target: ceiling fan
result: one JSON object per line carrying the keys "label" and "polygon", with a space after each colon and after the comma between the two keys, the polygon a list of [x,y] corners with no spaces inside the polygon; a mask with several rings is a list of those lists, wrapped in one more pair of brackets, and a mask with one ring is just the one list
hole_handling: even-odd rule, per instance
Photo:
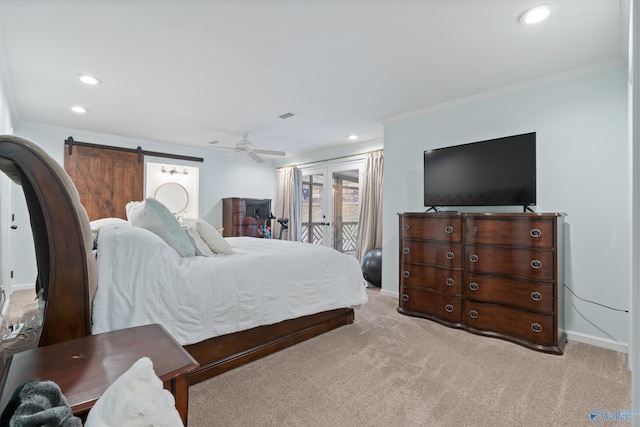
{"label": "ceiling fan", "polygon": [[[236,142],[235,147],[213,147],[218,149],[231,150],[248,156],[258,163],[263,163],[266,161],[259,154],[265,155],[278,156],[286,156],[286,152],[282,151],[266,150],[256,148],[247,138],[249,136],[245,133],[240,141]],[[213,145],[219,141],[210,141],[209,143]]]}

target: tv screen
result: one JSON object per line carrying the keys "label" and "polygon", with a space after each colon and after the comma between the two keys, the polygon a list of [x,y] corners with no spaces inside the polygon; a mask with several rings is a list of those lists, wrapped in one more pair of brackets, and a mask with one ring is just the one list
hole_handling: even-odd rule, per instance
{"label": "tv screen", "polygon": [[245,199],[245,215],[259,220],[262,219],[270,219],[272,215],[271,214],[271,199]]}
{"label": "tv screen", "polygon": [[435,208],[441,206],[525,206],[536,205],[536,132],[424,151],[424,206]]}

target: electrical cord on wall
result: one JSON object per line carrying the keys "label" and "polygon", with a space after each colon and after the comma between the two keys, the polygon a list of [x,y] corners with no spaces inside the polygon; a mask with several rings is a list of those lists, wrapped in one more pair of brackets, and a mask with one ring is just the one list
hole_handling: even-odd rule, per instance
{"label": "electrical cord on wall", "polygon": [[608,306],[601,303],[596,302],[584,299],[577,295],[570,287],[565,284],[563,286],[569,290],[575,297],[582,301],[601,306],[608,309],[615,311],[623,312],[627,313],[630,311],[625,309],[620,309]]}

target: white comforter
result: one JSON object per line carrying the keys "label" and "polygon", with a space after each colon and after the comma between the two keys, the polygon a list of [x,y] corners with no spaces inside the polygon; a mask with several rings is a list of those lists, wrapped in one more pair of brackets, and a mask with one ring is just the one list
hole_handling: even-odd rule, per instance
{"label": "white comforter", "polygon": [[246,237],[226,238],[236,252],[231,255],[182,258],[159,237],[144,229],[127,225],[114,225],[101,229],[98,242],[98,289],[94,299],[92,333],[98,333],[151,323],[160,323],[182,345],[192,344],[208,338],[332,309],[362,305],[368,301],[360,266],[355,258],[325,247],[303,243]]}

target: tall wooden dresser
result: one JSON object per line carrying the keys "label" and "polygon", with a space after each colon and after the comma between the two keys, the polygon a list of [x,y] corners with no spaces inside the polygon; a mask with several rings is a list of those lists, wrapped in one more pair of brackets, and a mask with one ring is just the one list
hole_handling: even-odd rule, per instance
{"label": "tall wooden dresser", "polygon": [[505,339],[539,351],[562,354],[566,339],[564,331],[562,312],[563,258],[563,216],[555,213],[462,214],[458,213],[400,213],[400,255],[400,294],[398,311],[405,314],[427,318],[451,327],[458,327],[474,333]]}

